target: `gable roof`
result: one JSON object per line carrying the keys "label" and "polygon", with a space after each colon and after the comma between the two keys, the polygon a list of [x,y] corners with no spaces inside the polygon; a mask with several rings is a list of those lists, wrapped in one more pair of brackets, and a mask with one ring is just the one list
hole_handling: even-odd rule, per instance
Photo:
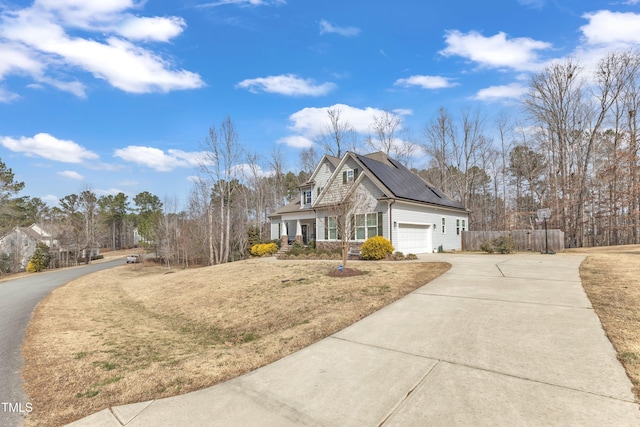
{"label": "gable roof", "polygon": [[333,170],[331,172],[335,171],[341,160],[337,157],[326,154],[325,153],[309,178],[306,183],[305,183],[300,186],[304,186],[312,184],[315,182],[315,178],[325,160],[329,162],[329,164],[333,166]]}
{"label": "gable roof", "polygon": [[464,205],[448,197],[438,189],[429,185],[417,175],[412,172],[396,160],[391,158],[380,152],[369,155],[355,155],[359,162],[364,166],[386,187],[392,192],[395,198],[403,199],[458,209],[465,210]]}

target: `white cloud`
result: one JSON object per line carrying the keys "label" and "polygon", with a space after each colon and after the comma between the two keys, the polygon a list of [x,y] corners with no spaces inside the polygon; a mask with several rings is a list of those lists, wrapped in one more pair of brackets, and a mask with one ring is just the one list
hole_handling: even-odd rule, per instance
{"label": "white cloud", "polygon": [[181,17],[129,17],[122,22],[117,29],[118,33],[130,40],[158,41],[167,42],[181,33],[186,26],[186,22]]}
{"label": "white cloud", "polygon": [[[233,175],[240,176],[244,178],[253,178],[254,171],[252,170],[252,166],[248,164],[244,163],[245,164],[239,164],[232,167]],[[258,177],[265,177],[273,175],[273,172],[265,171],[258,165],[255,173],[256,173]]]}
{"label": "white cloud", "polygon": [[587,43],[590,45],[604,44],[615,45],[624,44],[635,45],[640,44],[640,14],[616,12],[603,10],[596,12],[583,15],[589,22],[580,28],[583,33]]}
{"label": "white cloud", "polygon": [[286,4],[286,0],[230,0],[220,0],[220,1],[204,3],[196,6],[200,8],[215,7],[226,5],[230,5],[235,4],[242,6],[258,6],[281,5]]}
{"label": "white cloud", "polygon": [[538,51],[552,48],[551,44],[529,38],[514,38],[508,39],[506,34],[502,32],[490,37],[486,37],[479,33],[474,31],[465,34],[454,30],[446,33],[445,40],[447,47],[439,53],[445,56],[460,56],[477,63],[482,66],[492,68],[511,68],[517,70],[525,70],[532,71],[540,68]]}
{"label": "white cloud", "polygon": [[[319,108],[311,107],[305,108],[291,115],[289,118],[292,123],[290,129],[300,135],[312,140],[322,134],[330,123],[327,112],[328,109],[340,110],[340,119],[350,124],[356,132],[364,135],[368,134],[374,117],[383,114],[383,110],[370,107],[363,109],[342,104],[337,104],[332,106]],[[407,112],[407,110],[399,110],[403,112]]]}
{"label": "white cloud", "polygon": [[81,163],[85,161],[99,159],[98,155],[90,151],[70,140],[60,140],[47,133],[38,133],[33,138],[25,137],[20,137],[18,140],[10,137],[0,137],[0,144],[6,148],[14,152],[24,153],[29,156],[38,156],[47,159],[67,163]]}
{"label": "white cloud", "polygon": [[492,86],[479,91],[474,98],[479,100],[486,101],[518,100],[527,92],[528,88],[520,83],[513,83],[508,85]]}
{"label": "white cloud", "polygon": [[34,75],[38,75],[42,73],[43,67],[41,63],[30,56],[29,50],[15,43],[3,43],[0,38],[0,58],[3,58],[0,62],[0,80],[6,75],[12,73],[22,73]]}
{"label": "white cloud", "polygon": [[304,79],[292,74],[285,74],[287,75],[271,76],[262,78],[246,79],[236,85],[236,87],[246,89],[253,93],[256,93],[261,91],[289,96],[324,96],[335,88],[335,84],[329,82],[320,84],[316,84],[314,80],[310,79]]}
{"label": "white cloud", "polygon": [[63,172],[58,172],[58,175],[74,180],[84,180],[85,177],[77,172],[73,171],[61,171]]}
{"label": "white cloud", "polygon": [[0,88],[0,103],[9,103],[19,98],[20,98],[20,96],[1,87]]}
{"label": "white cloud", "polygon": [[[340,120],[352,127],[355,132],[359,134],[368,136],[370,132],[370,127],[374,121],[374,117],[385,114],[385,110],[369,107],[363,109],[343,104],[336,104],[332,106],[319,108],[313,107],[305,108],[293,114],[289,118],[291,124],[288,128],[295,134],[281,138],[277,142],[295,148],[307,148],[314,145],[313,141],[322,135],[330,125],[330,121],[327,111],[331,109],[340,111]],[[414,112],[408,109],[396,109],[390,112],[402,120],[402,116],[410,115]]]}
{"label": "white cloud", "polygon": [[[168,58],[150,49],[133,43],[137,41],[167,42],[181,33],[186,25],[181,17],[139,17],[131,15],[128,10],[141,8],[143,4],[132,0],[94,1],[88,0],[37,0],[31,7],[10,11],[0,11],[0,57],[4,58],[0,66],[0,79],[9,74],[27,74],[39,83],[44,83],[81,97],[85,97],[85,85],[68,77],[71,69],[83,70],[123,91],[135,93],[162,92],[203,87],[204,83],[198,74],[175,67]],[[83,37],[71,36],[68,31],[79,28],[90,34]]]}
{"label": "white cloud", "polygon": [[418,75],[414,75],[407,78],[399,79],[393,85],[407,87],[414,86],[418,86],[424,89],[434,89],[447,88],[452,87],[457,85],[457,83],[451,82],[451,79],[439,76]]}
{"label": "white cloud", "polygon": [[124,148],[115,150],[114,156],[124,160],[145,166],[160,172],[168,172],[179,167],[197,167],[207,162],[206,152],[186,152],[181,150],[169,149],[166,153],[158,148],[142,146],[129,146]]}
{"label": "white cloud", "polygon": [[299,135],[293,135],[278,139],[277,143],[286,145],[290,147],[297,148],[308,148],[314,145],[313,141],[303,136]]}
{"label": "white cloud", "polygon": [[47,203],[47,204],[55,206],[56,205],[59,203],[59,199],[57,196],[53,195],[47,195],[43,197],[41,197],[41,200]]}
{"label": "white cloud", "polygon": [[537,8],[541,8],[546,5],[547,0],[518,0],[518,2],[522,5],[526,7]]}
{"label": "white cloud", "polygon": [[99,196],[105,195],[106,196],[110,195],[114,196],[120,193],[124,193],[125,192],[117,188],[110,188],[108,189],[94,189],[95,194]]}
{"label": "white cloud", "polygon": [[333,33],[334,34],[338,34],[342,36],[349,37],[356,36],[360,33],[360,29],[356,27],[342,27],[336,26],[327,21],[324,19],[320,21],[320,35]]}

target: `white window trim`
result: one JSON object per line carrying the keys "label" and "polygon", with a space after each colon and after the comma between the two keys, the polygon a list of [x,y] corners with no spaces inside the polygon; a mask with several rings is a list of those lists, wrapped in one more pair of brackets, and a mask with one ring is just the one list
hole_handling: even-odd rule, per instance
{"label": "white window trim", "polygon": [[[378,230],[380,225],[378,221],[379,217],[379,212],[366,212],[368,213],[353,214],[353,222],[354,226],[353,235],[355,241],[364,241],[371,237],[378,236]],[[368,215],[373,215],[375,219],[375,226],[368,225]],[[357,216],[364,215],[364,226],[358,226]],[[363,229],[365,238],[358,238],[358,229]],[[374,226],[376,231],[374,236],[369,236],[369,228],[374,228]]]}

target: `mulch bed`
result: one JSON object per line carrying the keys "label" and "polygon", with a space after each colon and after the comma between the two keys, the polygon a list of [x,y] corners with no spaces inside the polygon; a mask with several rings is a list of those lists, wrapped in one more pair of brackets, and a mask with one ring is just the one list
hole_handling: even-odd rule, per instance
{"label": "mulch bed", "polygon": [[358,276],[363,274],[363,272],[357,269],[353,268],[343,268],[342,271],[341,271],[337,269],[330,271],[327,275],[330,277],[351,277]]}

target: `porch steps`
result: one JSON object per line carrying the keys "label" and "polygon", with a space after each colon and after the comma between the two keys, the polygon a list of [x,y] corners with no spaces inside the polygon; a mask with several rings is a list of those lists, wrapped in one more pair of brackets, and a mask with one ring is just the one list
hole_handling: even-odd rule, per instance
{"label": "porch steps", "polygon": [[275,256],[278,257],[283,254],[288,252],[290,249],[290,245],[282,245],[278,251],[276,252]]}

